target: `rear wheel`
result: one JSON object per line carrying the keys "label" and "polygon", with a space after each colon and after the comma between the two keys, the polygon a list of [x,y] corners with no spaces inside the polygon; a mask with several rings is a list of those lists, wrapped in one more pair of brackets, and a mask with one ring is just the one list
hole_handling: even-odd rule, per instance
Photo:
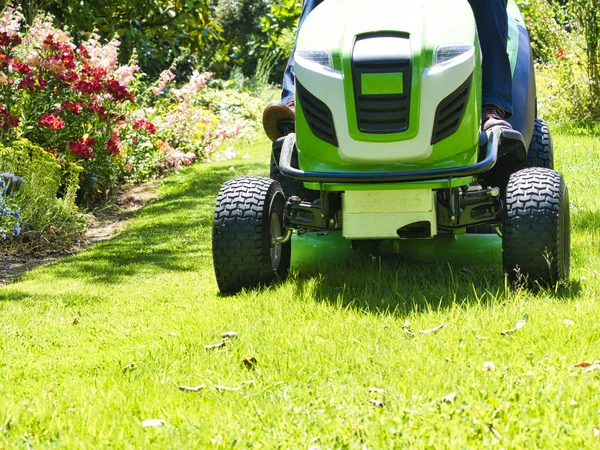
{"label": "rear wheel", "polygon": [[530,167],[542,167],[552,169],[554,168],[553,159],[553,146],[552,137],[547,123],[541,119],[536,119],[535,121],[532,139],[528,151],[528,159]]}
{"label": "rear wheel", "polygon": [[278,182],[264,177],[246,176],[227,181],[222,187],[219,193],[214,215],[212,248],[215,272],[219,290],[224,293],[233,293],[243,288],[286,278],[289,269],[291,246],[290,242],[272,245],[272,240],[284,235],[283,216],[285,201],[283,190]]}
{"label": "rear wheel", "polygon": [[503,239],[503,267],[511,280],[518,280],[522,277],[530,283],[537,281],[547,286],[568,278],[570,259],[570,220],[568,190],[561,174],[547,168],[527,168],[512,174],[507,185],[502,235]]}

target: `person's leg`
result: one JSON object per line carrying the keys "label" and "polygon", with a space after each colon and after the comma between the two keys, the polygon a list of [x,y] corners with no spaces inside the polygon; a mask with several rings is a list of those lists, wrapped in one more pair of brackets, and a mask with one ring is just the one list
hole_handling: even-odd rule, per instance
{"label": "person's leg", "polygon": [[[281,103],[287,104],[294,101],[294,94],[295,90],[294,85],[294,79],[295,75],[294,70],[294,57],[295,45],[289,58],[283,77]],[[324,0],[303,0],[301,15],[298,22],[298,31],[309,13],[317,7]]]}
{"label": "person's leg", "polygon": [[483,85],[482,100],[484,107],[484,128],[490,128],[485,126],[486,118],[490,119],[490,124],[494,123],[510,127],[503,119],[509,117],[512,113],[512,79],[509,59],[507,52],[508,29],[507,0],[469,0],[476,21],[483,58],[482,67],[482,81]]}
{"label": "person's leg", "polygon": [[[293,131],[295,114],[294,104],[295,84],[294,57],[295,45],[290,56],[283,76],[281,101],[275,101],[268,104],[263,113],[263,127],[268,137],[273,141],[289,132]],[[324,0],[304,0],[301,13],[298,24],[298,30],[310,12]]]}

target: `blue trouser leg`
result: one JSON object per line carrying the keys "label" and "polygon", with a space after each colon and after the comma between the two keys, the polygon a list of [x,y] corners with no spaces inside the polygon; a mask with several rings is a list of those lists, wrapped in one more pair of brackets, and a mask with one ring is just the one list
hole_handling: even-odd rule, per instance
{"label": "blue trouser leg", "polygon": [[476,20],[483,58],[482,67],[482,82],[483,86],[482,103],[495,105],[501,107],[510,115],[512,114],[512,78],[509,59],[506,51],[508,36],[507,0],[469,0]]}
{"label": "blue trouser leg", "polygon": [[[282,87],[282,102],[286,104],[290,102],[294,101],[294,95],[295,89],[294,80],[295,76],[294,67],[294,55],[295,47],[290,56],[283,78]],[[305,19],[311,11],[319,5],[324,0],[304,0],[303,2],[302,9],[298,24],[298,28],[299,30]]]}
{"label": "blue trouser leg", "polygon": [[[512,79],[509,59],[506,52],[508,33],[507,0],[469,0],[476,20],[483,57],[482,77],[483,87],[483,93],[482,100],[483,104],[492,104],[500,107],[505,110],[508,114],[512,114]],[[288,103],[294,100],[294,61],[292,52],[284,74],[282,86],[282,102]],[[304,0],[298,25],[298,29],[310,12],[324,0]]]}

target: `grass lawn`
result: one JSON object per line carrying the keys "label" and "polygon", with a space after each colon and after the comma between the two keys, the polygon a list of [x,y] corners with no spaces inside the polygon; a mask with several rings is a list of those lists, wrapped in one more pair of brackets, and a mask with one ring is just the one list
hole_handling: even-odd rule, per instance
{"label": "grass lawn", "polygon": [[[473,266],[467,254],[461,264],[421,264],[371,258],[347,263],[324,262],[292,271],[290,279],[280,285],[219,297],[212,268],[211,229],[214,202],[221,183],[235,175],[268,173],[268,143],[242,149],[237,160],[190,168],[164,181],[159,199],[139,212],[121,235],[80,254],[28,274],[19,281],[0,289],[0,448],[249,448],[487,448],[599,448],[593,427],[600,427],[600,370],[587,372],[575,363],[600,359],[600,308],[596,300],[600,291],[600,203],[600,143],[590,138],[555,136],[558,169],[566,175],[572,203],[572,283],[554,292],[529,292],[507,287],[499,265]],[[239,333],[225,347],[207,351],[204,345],[218,343],[227,330]],[[527,315],[525,327],[507,336],[500,335]],[[164,419],[164,426],[142,428],[145,419]],[[206,386],[198,392],[180,391],[180,386]],[[446,325],[436,333],[420,335],[417,331]],[[411,336],[402,326],[408,320],[415,335]],[[258,362],[247,368],[243,361],[252,358]],[[386,393],[370,392],[370,388],[382,388]]]}

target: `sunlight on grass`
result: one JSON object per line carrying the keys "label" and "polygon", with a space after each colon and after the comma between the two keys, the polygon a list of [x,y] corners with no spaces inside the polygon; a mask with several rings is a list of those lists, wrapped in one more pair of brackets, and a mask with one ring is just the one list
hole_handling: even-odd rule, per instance
{"label": "sunlight on grass", "polygon": [[[369,448],[482,448],[498,442],[505,448],[578,448],[588,445],[599,422],[596,394],[600,374],[573,367],[578,361],[598,359],[600,311],[594,299],[600,294],[599,206],[600,144],[592,138],[556,136],[557,168],[565,173],[572,201],[572,283],[556,292],[531,292],[507,286],[499,267],[471,265],[467,254],[463,264],[410,263],[386,258],[363,258],[304,266],[283,283],[226,297],[218,295],[212,269],[211,228],[214,203],[220,184],[235,175],[268,173],[268,142],[240,151],[252,158],[192,167],[164,181],[159,199],[139,212],[121,235],[78,255],[30,273],[16,283],[0,288],[0,447],[235,448],[243,447],[286,448],[360,448],[362,442]],[[207,350],[204,345],[218,343],[227,330],[240,333],[221,349]],[[526,326],[505,337],[500,332],[510,329],[527,314]],[[159,428],[142,428],[145,419],[162,419],[167,422]],[[182,392],[177,387],[203,385],[199,392]],[[256,357],[257,365],[247,369],[243,360]],[[445,324],[436,334],[418,333]],[[216,385],[240,390],[217,391]],[[453,402],[441,400],[456,391]],[[373,387],[384,389],[386,393],[368,392]],[[369,400],[382,400],[381,409]]]}

